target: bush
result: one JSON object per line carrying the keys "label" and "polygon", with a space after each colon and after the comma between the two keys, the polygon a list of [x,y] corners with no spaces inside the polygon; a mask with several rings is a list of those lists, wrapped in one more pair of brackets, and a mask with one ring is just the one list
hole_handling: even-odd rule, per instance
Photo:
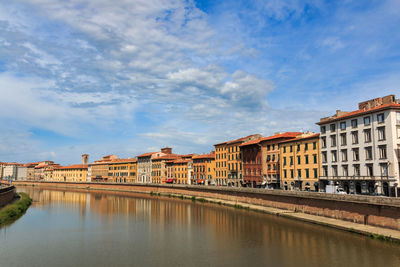
{"label": "bush", "polygon": [[13,203],[6,206],[2,209],[0,211],[0,225],[3,225],[10,224],[16,220],[24,214],[31,204],[32,200],[27,193],[19,193],[19,195],[20,199]]}

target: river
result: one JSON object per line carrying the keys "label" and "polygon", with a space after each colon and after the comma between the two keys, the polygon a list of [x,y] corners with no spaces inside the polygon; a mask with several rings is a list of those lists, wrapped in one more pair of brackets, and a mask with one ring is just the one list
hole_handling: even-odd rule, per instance
{"label": "river", "polygon": [[355,234],[275,216],[213,204],[163,197],[132,193],[74,190],[64,190],[34,187],[19,187],[18,191],[27,192],[33,199],[33,203],[25,215],[11,225],[0,229],[0,266],[319,266],[386,266],[400,266],[400,245],[384,242]]}

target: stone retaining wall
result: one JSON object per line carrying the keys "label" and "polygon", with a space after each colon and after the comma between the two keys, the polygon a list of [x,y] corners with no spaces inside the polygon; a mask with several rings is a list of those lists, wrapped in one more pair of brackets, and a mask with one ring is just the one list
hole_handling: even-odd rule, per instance
{"label": "stone retaining wall", "polygon": [[6,205],[12,201],[14,197],[15,193],[15,187],[13,186],[7,186],[5,187],[1,187],[0,190],[0,207],[2,207]]}
{"label": "stone retaining wall", "polygon": [[13,184],[27,185],[38,184],[47,186],[105,190],[128,191],[136,192],[174,194],[195,196],[201,198],[211,198],[232,201],[242,204],[244,203],[288,210],[327,217],[369,225],[377,226],[391,229],[400,230],[400,199],[396,198],[352,195],[342,195],[321,193],[275,190],[245,188],[236,188],[204,186],[166,185],[144,184],[125,184],[103,183],[82,183],[60,182],[44,182],[18,181]]}

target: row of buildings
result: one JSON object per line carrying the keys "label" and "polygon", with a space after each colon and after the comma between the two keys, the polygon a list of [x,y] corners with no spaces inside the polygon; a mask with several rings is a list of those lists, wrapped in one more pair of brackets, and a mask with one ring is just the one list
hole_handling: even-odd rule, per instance
{"label": "row of buildings", "polygon": [[365,194],[381,194],[389,196],[396,196],[400,194],[399,186],[400,176],[400,105],[394,94],[360,103],[357,110],[348,112],[337,110],[333,116],[322,118],[316,124],[320,126],[320,133],[302,132],[292,132],[278,133],[266,137],[256,134],[215,144],[213,150],[207,154],[194,154],[180,155],[172,153],[172,149],[167,147],[157,152],[150,152],[132,158],[120,159],[114,155],[106,156],[89,164],[87,154],[82,155],[81,165],[61,166],[50,161],[25,164],[9,163],[0,163],[0,174],[3,179],[22,179],[83,182],[142,183],[151,183],[162,184],[167,183],[246,187],[264,187],[274,189],[324,191],[327,185],[338,185],[348,193]]}

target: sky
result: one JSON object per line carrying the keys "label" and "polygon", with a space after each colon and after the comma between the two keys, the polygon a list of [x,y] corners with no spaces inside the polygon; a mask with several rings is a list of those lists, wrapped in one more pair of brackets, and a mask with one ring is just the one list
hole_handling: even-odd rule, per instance
{"label": "sky", "polygon": [[213,144],[257,133],[266,136],[285,131],[320,131],[315,123],[322,117],[331,116],[337,109],[355,111],[358,102],[390,94],[400,95],[400,0],[357,1],[287,0],[229,0],[223,1],[163,0],[0,0],[0,162],[31,162],[51,160],[64,165],[80,162],[80,154],[89,153],[91,162],[109,154],[114,154],[120,157],[134,157],[145,152],[156,151],[165,146],[172,147],[174,153],[207,153],[213,149]]}

